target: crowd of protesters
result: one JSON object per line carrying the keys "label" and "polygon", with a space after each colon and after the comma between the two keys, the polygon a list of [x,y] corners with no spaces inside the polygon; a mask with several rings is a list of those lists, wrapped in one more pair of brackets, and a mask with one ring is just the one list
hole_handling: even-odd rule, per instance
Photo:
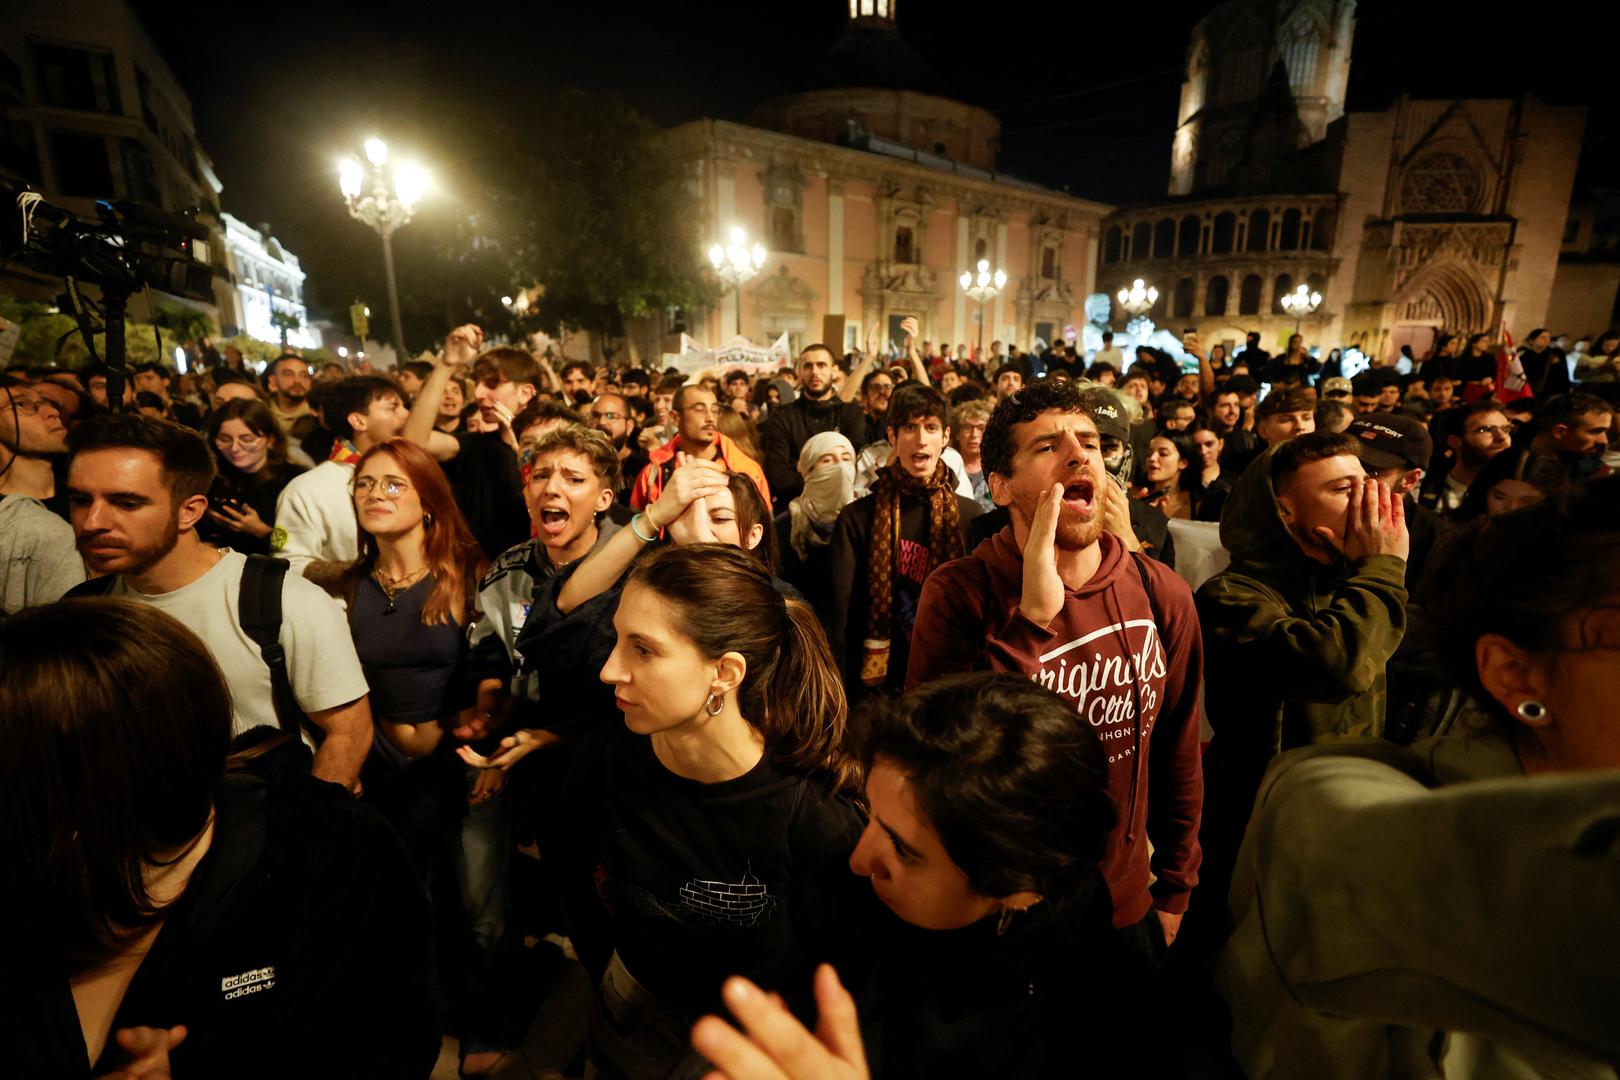
{"label": "crowd of protesters", "polygon": [[940,1076],[1612,1076],[1620,1055],[1620,872],[1620,494],[1615,333],[1566,355],[1539,329],[1515,352],[1477,334],[1345,379],[1338,351],[1319,361],[1296,335],[1273,357],[1255,333],[1233,357],[1187,337],[1183,362],[1154,349],[937,349],[907,319],[895,354],[808,345],[788,367],[662,371],[546,360],[461,325],[436,355],[386,374],[320,371],[290,352],[265,369],[12,369],[0,381],[0,863],[19,936],[0,967],[10,1076],[428,1076],[450,1032],[463,1076],[520,1075],[523,1042],[567,956],[584,966],[595,993],[569,1074],[620,1078]]}

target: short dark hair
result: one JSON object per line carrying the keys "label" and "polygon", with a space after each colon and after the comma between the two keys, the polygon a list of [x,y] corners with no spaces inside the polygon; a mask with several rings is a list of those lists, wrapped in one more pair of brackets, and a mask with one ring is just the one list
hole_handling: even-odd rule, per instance
{"label": "short dark hair", "polygon": [[133,367],[133,374],[157,374],[166,379],[170,377],[172,373],[166,366],[158,362],[149,361],[138,364]]}
{"label": "short dark hair", "polygon": [[1284,413],[1310,412],[1314,413],[1315,399],[1302,388],[1273,390],[1256,406],[1255,417],[1256,421]]}
{"label": "short dark hair", "polygon": [[634,383],[646,387],[650,385],[650,376],[645,370],[633,367],[623,371],[620,377],[621,386],[628,385]]}
{"label": "short dark hair", "polygon": [[1097,869],[1119,814],[1109,792],[1107,756],[1090,724],[1076,723],[1072,705],[1034,680],[1006,673],[958,674],[930,682],[897,698],[877,698],[866,712],[861,757],[867,773],[879,758],[905,775],[916,804],[976,893],[994,898],[1029,890],[1043,897],[1061,920],[1086,904],[1104,887]]}
{"label": "short dark hair", "polygon": [[596,373],[594,368],[591,364],[578,360],[573,360],[564,364],[558,372],[559,379],[565,379],[571,371],[580,371],[589,379],[594,380]]}
{"label": "short dark hair", "polygon": [[510,346],[495,346],[479,354],[472,363],[471,373],[475,381],[485,381],[492,377],[498,377],[498,381],[532,385],[538,392],[540,385],[540,371],[534,356],[526,350]]}
{"label": "short dark hair", "polygon": [[152,453],[159,458],[161,476],[167,485],[175,505],[194,496],[206,494],[217,474],[213,453],[200,434],[171,420],[148,417],[134,412],[98,415],[74,427],[67,437],[70,459],[86,452],[115,449],[141,450]]}
{"label": "short dark hair", "polygon": [[1005,363],[998,368],[995,374],[994,381],[999,381],[1002,375],[1010,374],[1014,374],[1018,376],[1022,382],[1024,377],[1023,370],[1018,365],[1010,363]]}
{"label": "short dark hair", "polygon": [[676,394],[686,382],[685,376],[674,374],[661,377],[654,390],[654,394]]}
{"label": "short dark hair", "polygon": [[538,423],[548,420],[557,420],[572,424],[580,424],[580,418],[574,408],[554,399],[542,400],[536,397],[515,415],[512,424],[512,431],[519,436],[526,430]]}
{"label": "short dark hair", "polygon": [[424,382],[434,369],[434,364],[427,361],[417,360],[411,360],[399,365],[395,374],[410,373]]}
{"label": "short dark hair", "polygon": [[244,372],[228,368],[221,367],[213,369],[212,376],[216,389],[221,386],[232,384],[246,385],[254,388],[257,393],[258,386],[255,380]]}
{"label": "short dark hair", "polygon": [[329,391],[331,398],[322,410],[326,425],[340,439],[353,439],[354,432],[348,418],[353,413],[367,413],[373,402],[390,395],[400,396],[400,390],[392,379],[379,375],[360,375],[347,377],[334,383]]}
{"label": "short dark hair", "polygon": [[280,354],[272,360],[265,370],[266,375],[273,375],[278,365],[285,361],[289,360],[299,363],[307,369],[311,367],[308,359],[298,354],[289,352]]}
{"label": "short dark hair", "polygon": [[1122,387],[1127,383],[1133,381],[1150,382],[1150,373],[1144,366],[1133,366],[1130,370],[1124,373],[1118,380],[1118,385]]}
{"label": "short dark hair", "polygon": [[1581,392],[1572,392],[1554,396],[1545,400],[1537,411],[1537,432],[1549,431],[1558,424],[1572,424],[1578,417],[1595,413],[1613,414],[1615,406],[1602,398]]}
{"label": "short dark hair", "polygon": [[1334,419],[1341,415],[1355,416],[1354,410],[1348,405],[1341,401],[1329,398],[1325,398],[1317,402],[1314,411],[1314,416],[1316,427],[1324,429]]}
{"label": "short dark hair", "polygon": [[1457,522],[1487,515],[1489,490],[1504,480],[1514,480],[1529,484],[1548,499],[1556,499],[1565,494],[1572,484],[1569,470],[1555,454],[1523,447],[1510,447],[1494,456],[1481,468],[1465,493],[1455,515]]}
{"label": "short dark hair", "polygon": [[1305,464],[1340,456],[1361,457],[1362,440],[1344,433],[1312,432],[1289,440],[1278,447],[1272,455],[1270,466],[1274,490],[1280,490],[1291,476]]}
{"label": "short dark hair", "polygon": [[[690,392],[706,392],[714,394],[713,390],[699,382],[700,383],[684,383],[675,393],[672,403],[672,408],[676,411],[681,411],[685,408],[684,403]],[[719,395],[715,395],[718,402]]]}
{"label": "short dark hair", "polygon": [[894,380],[892,374],[887,368],[878,368],[866,374],[862,379],[860,385],[860,393],[863,395],[868,391],[869,385],[875,378],[881,375],[890,378],[891,384]]}
{"label": "short dark hair", "polygon": [[1071,380],[1038,380],[999,402],[991,414],[981,444],[981,460],[985,476],[994,473],[1011,477],[1017,446],[1014,429],[1019,425],[1033,421],[1044,412],[1053,411],[1090,415],[1080,389]]}
{"label": "short dark hair", "polygon": [[750,378],[747,372],[741,369],[734,369],[726,373],[723,380],[723,384],[728,384],[735,381],[749,381]]}
{"label": "short dark hair", "polygon": [[1105,331],[1101,336],[1101,340],[1106,344],[1111,343],[1114,337],[1113,333],[1110,331]]}
{"label": "short dark hair", "polygon": [[886,423],[889,428],[897,430],[912,421],[921,418],[937,418],[943,427],[949,425],[950,406],[942,393],[931,386],[913,381],[902,384],[896,389],[890,399],[886,415]]}
{"label": "short dark hair", "polygon": [[86,597],[19,611],[0,624],[0,808],[0,885],[28,923],[53,927],[50,948],[64,957],[70,975],[97,969],[163,916],[143,880],[143,869],[167,852],[196,838],[208,821],[217,785],[225,773],[232,729],[231,696],[208,648],[178,620],[145,603]]}
{"label": "short dark hair", "polygon": [[827,353],[836,361],[837,355],[831,347],[822,343],[812,343],[804,347],[799,354],[798,360],[802,361],[806,355],[814,351],[823,351]]}

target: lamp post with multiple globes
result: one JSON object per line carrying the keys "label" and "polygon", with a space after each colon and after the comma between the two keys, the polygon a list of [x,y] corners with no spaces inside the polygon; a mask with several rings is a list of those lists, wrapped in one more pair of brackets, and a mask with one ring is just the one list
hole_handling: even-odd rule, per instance
{"label": "lamp post with multiple globes", "polygon": [[767,259],[766,249],[759,243],[749,245],[746,232],[739,226],[733,226],[729,231],[727,245],[716,243],[708,250],[708,258],[718,277],[736,292],[736,334],[741,337],[742,325],[741,288],[744,283],[757,275]]}
{"label": "lamp post with multiple globes", "polygon": [[1319,292],[1311,290],[1308,285],[1302,284],[1281,299],[1281,305],[1287,313],[1294,315],[1296,320],[1295,334],[1299,334],[1302,318],[1316,312],[1322,301],[1322,297]]}
{"label": "lamp post with multiple globes", "polygon": [[1160,293],[1156,288],[1145,284],[1143,279],[1135,279],[1130,287],[1120,289],[1116,295],[1120,307],[1133,318],[1139,317],[1147,313],[1157,302]]}
{"label": "lamp post with multiple globes", "polygon": [[369,138],[363,146],[369,168],[356,159],[348,158],[340,162],[339,175],[340,188],[352,217],[375,230],[380,236],[384,252],[386,279],[391,306],[394,346],[400,363],[406,358],[391,241],[392,234],[410,221],[428,185],[427,175],[420,166],[409,162],[396,164],[389,184],[388,148],[380,138]]}
{"label": "lamp post with multiple globes", "polygon": [[985,304],[992,299],[1006,286],[1007,274],[999,268],[992,270],[988,259],[981,259],[977,262],[976,271],[964,271],[957,280],[968,297],[979,304],[978,352],[982,355],[983,349]]}

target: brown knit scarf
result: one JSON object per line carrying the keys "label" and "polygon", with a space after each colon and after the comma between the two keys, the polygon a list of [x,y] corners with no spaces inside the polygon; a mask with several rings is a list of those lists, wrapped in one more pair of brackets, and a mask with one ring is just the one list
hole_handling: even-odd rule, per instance
{"label": "brown knit scarf", "polygon": [[947,468],[941,460],[929,480],[915,480],[895,459],[880,473],[874,489],[875,502],[868,574],[869,601],[867,642],[864,649],[861,676],[863,684],[876,687],[886,682],[892,626],[894,576],[898,562],[902,496],[926,496],[930,501],[929,544],[932,560],[930,570],[965,554],[956,493]]}

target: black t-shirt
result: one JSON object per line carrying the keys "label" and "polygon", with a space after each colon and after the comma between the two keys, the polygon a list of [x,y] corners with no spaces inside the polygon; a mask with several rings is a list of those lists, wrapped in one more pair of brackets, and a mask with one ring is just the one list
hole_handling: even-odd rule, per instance
{"label": "black t-shirt", "polygon": [[850,874],[846,863],[864,825],[849,801],[831,794],[819,780],[779,770],[767,753],[753,769],[737,779],[709,784],[676,777],[657,760],[650,737],[634,734],[620,721],[594,735],[578,750],[565,795],[569,819],[577,823],[566,859],[569,880],[585,885],[570,898],[572,939],[588,969],[599,970],[614,950],[637,980],[665,1004],[695,1015],[716,1006],[722,980],[739,973],[785,993],[807,983],[815,962],[831,948],[820,897]]}
{"label": "black t-shirt", "polygon": [[463,431],[455,434],[459,447],[456,457],[444,466],[457,503],[487,559],[493,561],[508,549],[530,538],[530,522],[522,494],[522,484],[516,455],[497,433],[471,433]]}
{"label": "black t-shirt", "polygon": [[[224,500],[235,500],[250,506],[264,523],[275,526],[277,501],[283,489],[305,469],[292,463],[269,463],[256,474],[248,474],[222,466],[208,494],[211,508],[216,507]],[[206,515],[198,523],[198,533],[209,542],[248,554],[271,555],[269,534],[261,537],[223,527]]]}
{"label": "black t-shirt", "polygon": [[[369,575],[356,587],[350,618],[352,636],[370,691],[371,712],[376,723],[414,724],[445,720],[466,704],[458,668],[464,657],[465,627],[449,622],[427,625],[422,622],[423,609],[435,586],[435,579],[429,575],[396,595],[392,612],[381,586]],[[374,740],[373,753],[399,767],[410,761],[379,733]]]}

